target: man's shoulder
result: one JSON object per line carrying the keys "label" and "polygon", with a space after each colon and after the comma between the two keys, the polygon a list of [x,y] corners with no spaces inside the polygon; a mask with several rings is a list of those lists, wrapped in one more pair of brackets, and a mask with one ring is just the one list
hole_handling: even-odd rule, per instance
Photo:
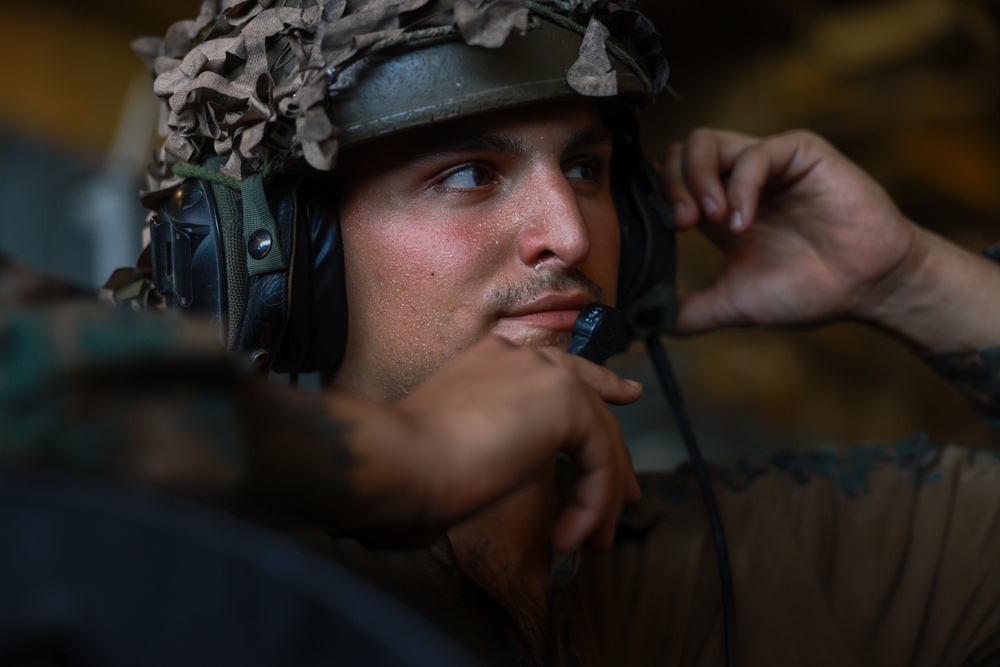
{"label": "man's shoulder", "polygon": [[[890,472],[895,479],[915,485],[934,483],[940,478],[949,458],[959,459],[970,466],[1000,465],[1000,454],[992,450],[934,443],[925,431],[916,431],[895,441],[819,448],[810,450],[780,452],[760,457],[741,457],[710,463],[711,479],[716,489],[737,495],[745,495],[772,489],[795,490],[821,484],[829,486],[845,499],[860,498],[873,492],[879,476]],[[638,475],[645,497],[670,506],[682,506],[700,497],[694,473],[690,465],[685,463],[670,471],[644,472]]]}

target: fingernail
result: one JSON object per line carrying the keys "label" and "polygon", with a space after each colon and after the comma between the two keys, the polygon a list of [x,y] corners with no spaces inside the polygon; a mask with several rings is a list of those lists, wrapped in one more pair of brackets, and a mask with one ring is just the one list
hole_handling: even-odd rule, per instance
{"label": "fingernail", "polygon": [[719,208],[715,201],[711,197],[706,195],[701,198],[702,207],[706,213],[706,214],[710,216],[714,215],[718,212]]}
{"label": "fingernail", "polygon": [[740,231],[745,227],[745,222],[741,212],[737,210],[732,213],[730,224],[730,229],[735,232],[736,231]]}
{"label": "fingernail", "polygon": [[640,382],[628,379],[624,380],[631,386],[638,389],[642,389],[642,385]]}

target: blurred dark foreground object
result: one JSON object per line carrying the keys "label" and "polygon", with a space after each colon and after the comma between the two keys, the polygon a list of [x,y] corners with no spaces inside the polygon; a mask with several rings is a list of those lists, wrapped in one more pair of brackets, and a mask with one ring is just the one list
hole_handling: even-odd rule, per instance
{"label": "blurred dark foreground object", "polygon": [[140,491],[54,473],[0,472],[0,664],[5,666],[70,665],[86,666],[225,665],[387,665],[443,667],[475,664],[439,632],[382,592],[339,566],[310,554],[282,538],[204,506],[151,491]]}

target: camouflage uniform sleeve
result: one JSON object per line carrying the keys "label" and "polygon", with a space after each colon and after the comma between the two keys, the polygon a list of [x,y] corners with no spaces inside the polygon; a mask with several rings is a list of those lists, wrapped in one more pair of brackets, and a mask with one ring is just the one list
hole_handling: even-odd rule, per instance
{"label": "camouflage uniform sleeve", "polygon": [[167,316],[143,315],[82,299],[45,299],[7,301],[0,312],[0,466],[66,470],[222,495],[234,491],[245,469],[244,452],[245,431],[241,423],[243,394],[250,377],[237,361],[226,356],[209,333],[192,323]]}
{"label": "camouflage uniform sleeve", "polygon": [[[994,429],[1000,431],[1000,347],[994,347],[977,350],[924,355],[927,362],[935,371],[950,382],[967,397],[973,406]],[[1000,263],[1000,242],[983,251],[983,255]]]}
{"label": "camouflage uniform sleeve", "polygon": [[344,436],[350,418],[334,414],[326,397],[317,392],[294,391],[259,378],[243,361],[224,351],[213,328],[193,319],[165,313],[137,312],[136,307],[110,307],[67,285],[20,268],[0,255],[0,467],[54,470],[126,481],[163,489],[240,510],[272,513],[276,510],[335,526],[349,513],[355,492],[351,477],[352,457]]}

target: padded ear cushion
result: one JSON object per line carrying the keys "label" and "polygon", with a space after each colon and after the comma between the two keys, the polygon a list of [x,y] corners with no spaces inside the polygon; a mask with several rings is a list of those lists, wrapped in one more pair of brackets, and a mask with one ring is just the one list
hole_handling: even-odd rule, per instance
{"label": "padded ear cushion", "polygon": [[318,179],[307,179],[296,189],[295,242],[289,274],[289,317],[273,367],[278,372],[333,372],[340,366],[346,346],[348,319],[342,240],[340,230],[338,209],[328,187],[324,188]]}

